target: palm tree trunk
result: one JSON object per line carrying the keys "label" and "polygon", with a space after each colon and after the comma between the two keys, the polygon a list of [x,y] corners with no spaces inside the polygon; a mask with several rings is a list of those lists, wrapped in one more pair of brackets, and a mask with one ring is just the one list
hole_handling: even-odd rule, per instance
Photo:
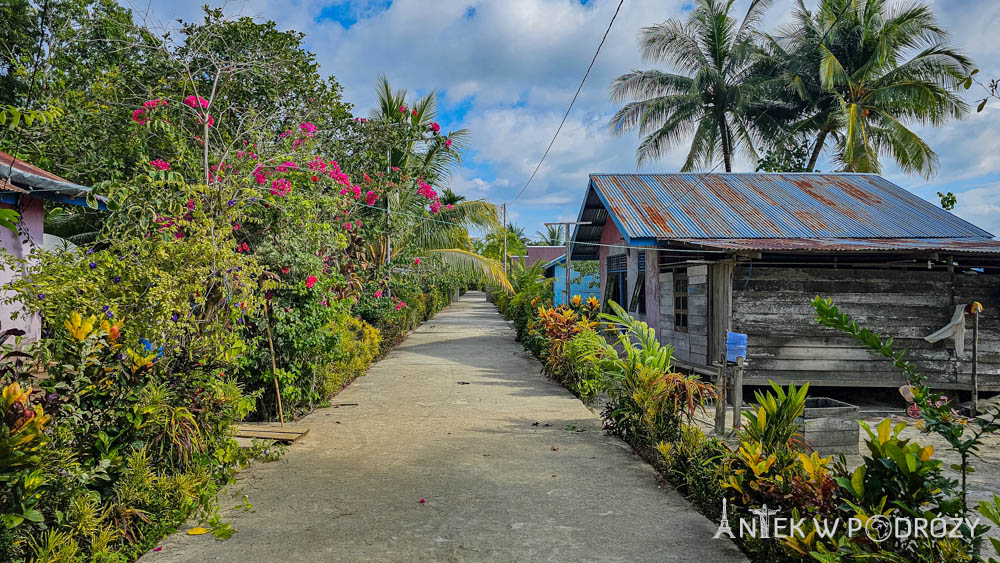
{"label": "palm tree trunk", "polygon": [[724,114],[719,118],[720,128],[720,133],[722,144],[725,171],[728,173],[732,172],[732,151],[731,140],[727,123]]}
{"label": "palm tree trunk", "polygon": [[824,129],[817,135],[815,146],[810,158],[807,168],[807,172],[811,172],[815,170],[816,163],[819,155],[824,145],[825,138],[828,134],[828,131]]}

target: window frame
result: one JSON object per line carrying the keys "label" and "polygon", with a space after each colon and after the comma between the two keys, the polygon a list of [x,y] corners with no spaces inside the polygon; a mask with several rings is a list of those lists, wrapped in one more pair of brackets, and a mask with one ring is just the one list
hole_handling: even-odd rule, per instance
{"label": "window frame", "polygon": [[672,294],[674,302],[674,330],[681,332],[688,332],[689,328],[689,282],[686,270],[682,272],[678,270],[673,273],[673,292]]}

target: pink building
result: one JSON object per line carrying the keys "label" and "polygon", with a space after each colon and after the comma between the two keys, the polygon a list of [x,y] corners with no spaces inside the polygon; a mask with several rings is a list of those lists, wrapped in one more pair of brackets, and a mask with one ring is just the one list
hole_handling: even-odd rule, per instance
{"label": "pink building", "polygon": [[[20,259],[28,258],[33,250],[44,245],[44,216],[46,200],[52,204],[87,205],[87,198],[90,188],[77,185],[0,151],[0,209],[15,209],[20,215],[16,233],[0,227],[0,250]],[[16,306],[0,304],[0,329],[18,328],[25,331],[27,339],[37,339],[40,335],[40,319],[36,316],[11,318],[17,311]],[[1,270],[0,275],[0,285],[4,286],[21,275],[20,271]],[[96,200],[98,208],[106,209],[105,203],[101,200]]]}

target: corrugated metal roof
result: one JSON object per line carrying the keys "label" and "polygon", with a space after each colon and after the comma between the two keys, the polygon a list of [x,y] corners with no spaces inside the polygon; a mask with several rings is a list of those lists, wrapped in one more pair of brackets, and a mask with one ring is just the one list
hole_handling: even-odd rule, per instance
{"label": "corrugated metal roof", "polygon": [[674,241],[711,249],[726,250],[779,251],[788,252],[815,252],[848,251],[864,252],[879,251],[931,251],[952,252],[966,254],[1000,254],[1000,241],[987,238],[958,238],[724,238],[710,239],[700,238],[674,239]]}
{"label": "corrugated metal roof", "polygon": [[711,174],[678,173],[674,174],[595,174],[590,176],[590,182],[630,239],[727,238],[962,238],[966,237],[989,238],[994,236],[877,175],[865,174],[824,174],[816,173],[770,174],[755,173]]}
{"label": "corrugated metal roof", "polygon": [[90,189],[70,182],[58,176],[30,164],[7,153],[0,151],[0,191],[11,191],[21,193],[28,193],[33,190],[56,193],[72,197],[81,197],[86,196]]}

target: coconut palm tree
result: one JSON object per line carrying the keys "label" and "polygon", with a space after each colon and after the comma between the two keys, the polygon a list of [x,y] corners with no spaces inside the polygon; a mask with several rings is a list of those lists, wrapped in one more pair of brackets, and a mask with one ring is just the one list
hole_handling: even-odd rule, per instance
{"label": "coconut palm tree", "polygon": [[799,0],[795,24],[779,33],[780,38],[768,38],[766,48],[781,67],[776,73],[783,82],[784,97],[800,109],[790,120],[784,120],[790,131],[814,136],[808,169],[812,170],[831,137],[834,141],[834,159],[846,172],[881,172],[880,156],[890,157],[905,171],[930,176],[937,170],[937,154],[909,127],[914,124],[942,125],[947,119],[963,117],[969,110],[956,91],[971,69],[970,59],[947,43],[948,36],[927,5],[891,3],[887,0],[821,0],[816,11],[811,11]]}
{"label": "coconut palm tree", "polygon": [[539,238],[539,244],[551,246],[559,246],[564,244],[563,233],[559,226],[553,225],[547,225],[544,233],[541,231],[535,231]]}
{"label": "coconut palm tree", "polygon": [[445,188],[440,197],[441,205],[454,205],[466,200],[468,199],[464,196],[457,194],[449,188]]}
{"label": "coconut palm tree", "polygon": [[467,147],[469,133],[466,128],[444,134],[433,130],[437,114],[436,95],[433,91],[419,98],[407,99],[407,90],[394,90],[385,75],[379,74],[376,90],[379,105],[370,113],[373,118],[411,129],[414,135],[403,145],[392,150],[389,165],[413,170],[415,174],[432,183],[446,179],[454,168],[460,164],[463,152]]}
{"label": "coconut palm tree", "polygon": [[[499,214],[495,205],[484,200],[469,200],[446,191],[449,201],[440,201],[442,207],[434,212],[427,210],[428,198],[419,193],[415,184],[412,180],[399,183],[383,194],[390,213],[372,210],[366,211],[377,221],[384,221],[386,236],[370,243],[368,253],[376,264],[393,263],[414,257],[435,258],[458,270],[473,274],[482,281],[509,291],[510,287],[501,262],[475,254],[468,234],[470,229],[488,231],[499,227]],[[433,92],[421,98],[407,101],[407,90],[393,90],[385,76],[380,76],[377,86],[378,106],[372,113],[372,118],[405,127],[412,133],[409,139],[389,151],[389,166],[401,168],[407,177],[417,178],[431,185],[448,177],[453,169],[460,164],[467,133],[465,129],[442,135],[433,128],[436,111],[436,98]]]}
{"label": "coconut palm tree", "polygon": [[615,135],[636,129],[643,138],[636,152],[639,167],[665,154],[689,135],[693,136],[682,171],[713,165],[720,157],[727,172],[732,171],[733,156],[740,150],[756,162],[753,140],[758,136],[752,118],[758,87],[754,70],[756,49],[754,27],[768,1],[754,0],[740,23],[730,15],[732,0],[698,0],[686,22],[675,19],[644,28],[640,34],[640,46],[644,62],[665,63],[676,71],[646,70],[628,72],[612,82],[611,97],[614,101],[628,101],[611,120],[610,127]]}

